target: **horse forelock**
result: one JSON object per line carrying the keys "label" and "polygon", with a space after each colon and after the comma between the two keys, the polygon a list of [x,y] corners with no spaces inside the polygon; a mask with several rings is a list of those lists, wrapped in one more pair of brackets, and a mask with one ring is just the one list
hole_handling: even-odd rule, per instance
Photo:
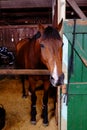
{"label": "horse forelock", "polygon": [[50,26],[49,26],[46,28],[45,29],[43,33],[43,39],[56,39],[60,40],[61,38],[59,33],[57,29]]}

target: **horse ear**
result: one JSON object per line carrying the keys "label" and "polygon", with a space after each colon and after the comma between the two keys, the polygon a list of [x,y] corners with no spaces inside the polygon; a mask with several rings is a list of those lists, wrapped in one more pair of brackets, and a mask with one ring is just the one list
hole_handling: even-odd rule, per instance
{"label": "horse ear", "polygon": [[62,27],[63,21],[63,17],[62,19],[58,25],[56,26],[58,27],[56,27],[59,32],[60,32],[60,31]]}
{"label": "horse ear", "polygon": [[41,33],[44,29],[44,26],[42,24],[38,24],[38,28]]}

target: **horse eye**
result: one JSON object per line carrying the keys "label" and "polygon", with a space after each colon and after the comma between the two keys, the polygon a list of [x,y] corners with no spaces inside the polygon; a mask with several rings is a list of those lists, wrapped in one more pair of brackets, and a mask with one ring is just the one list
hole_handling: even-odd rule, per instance
{"label": "horse eye", "polygon": [[44,45],[42,44],[39,45],[41,46],[39,47],[44,48]]}

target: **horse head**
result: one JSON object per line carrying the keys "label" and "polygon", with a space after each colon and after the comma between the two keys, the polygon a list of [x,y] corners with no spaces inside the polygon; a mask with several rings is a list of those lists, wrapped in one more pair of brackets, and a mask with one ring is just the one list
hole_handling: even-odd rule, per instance
{"label": "horse head", "polygon": [[53,86],[62,85],[64,80],[64,75],[62,71],[62,46],[63,44],[61,36],[60,38],[59,30],[61,29],[62,25],[62,20],[56,28],[54,28],[50,26],[46,27],[46,28],[42,25],[40,23],[39,27],[39,31],[41,35],[39,41],[40,39],[41,54],[41,58],[42,62],[46,65],[50,73],[50,81],[52,85]]}

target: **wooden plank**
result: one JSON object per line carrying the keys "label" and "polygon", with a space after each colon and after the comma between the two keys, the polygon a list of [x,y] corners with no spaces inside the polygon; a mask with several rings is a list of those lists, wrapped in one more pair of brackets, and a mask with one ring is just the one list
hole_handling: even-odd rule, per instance
{"label": "wooden plank", "polygon": [[[73,93],[75,93],[73,94],[69,94],[72,92],[70,91],[69,90],[68,105],[68,117],[67,121],[68,119],[67,126],[67,130],[87,130],[87,123],[85,122],[87,119],[87,115],[86,117],[87,113],[87,93],[86,91],[86,94],[82,94],[80,93],[82,90],[83,88],[84,93],[86,89],[87,90],[87,84],[84,89],[84,83],[81,87],[80,85],[79,87],[79,89],[77,84],[77,87],[75,84],[73,87],[74,89]],[[78,87],[78,94],[75,94],[76,92],[76,90]],[[71,88],[72,86],[68,87]]]}
{"label": "wooden plank", "polygon": [[81,10],[75,1],[76,0],[67,0],[67,1],[69,4],[74,10],[80,18],[85,19],[87,18],[83,12]]}
{"label": "wooden plank", "polygon": [[16,0],[12,1],[13,0],[2,0],[4,1],[0,0],[0,8],[3,8],[1,9],[5,8],[9,9],[7,8],[32,8],[45,7],[51,7],[52,4],[51,1],[47,0],[18,0],[20,1]]}
{"label": "wooden plank", "polygon": [[37,25],[7,25],[5,26],[0,26],[0,29],[7,28],[17,28],[15,29],[22,28],[35,28],[33,27],[37,28]]}
{"label": "wooden plank", "polygon": [[77,82],[79,83],[74,82],[73,85],[71,82],[69,89],[69,94],[87,94],[87,82],[81,83]]}
{"label": "wooden plank", "polygon": [[63,17],[63,21],[65,19],[66,15],[66,0],[57,0],[57,8],[58,14],[57,12],[58,16],[58,21],[57,19],[58,23],[59,23]]}
{"label": "wooden plank", "polygon": [[[87,68],[87,54],[86,53],[82,48],[80,44],[77,40],[76,38],[75,42],[76,42],[74,49],[82,61]],[[69,39],[70,43],[72,44],[73,39],[71,38],[73,38],[72,34],[68,33],[64,34],[66,35],[67,39]]]}
{"label": "wooden plank", "polygon": [[58,17],[57,12],[57,0],[52,0],[52,24],[55,28],[57,24],[57,15]]}
{"label": "wooden plank", "polygon": [[49,75],[49,71],[48,70],[44,70],[30,69],[0,69],[0,74],[5,75],[26,75],[24,74],[29,75]]}
{"label": "wooden plank", "polygon": [[[87,34],[87,20],[80,19],[82,20],[78,19],[76,21],[76,26],[75,33],[79,33],[77,34],[82,33],[80,34],[85,33]],[[63,28],[63,32],[66,33],[73,33],[74,21],[75,20],[65,20],[64,23]]]}

